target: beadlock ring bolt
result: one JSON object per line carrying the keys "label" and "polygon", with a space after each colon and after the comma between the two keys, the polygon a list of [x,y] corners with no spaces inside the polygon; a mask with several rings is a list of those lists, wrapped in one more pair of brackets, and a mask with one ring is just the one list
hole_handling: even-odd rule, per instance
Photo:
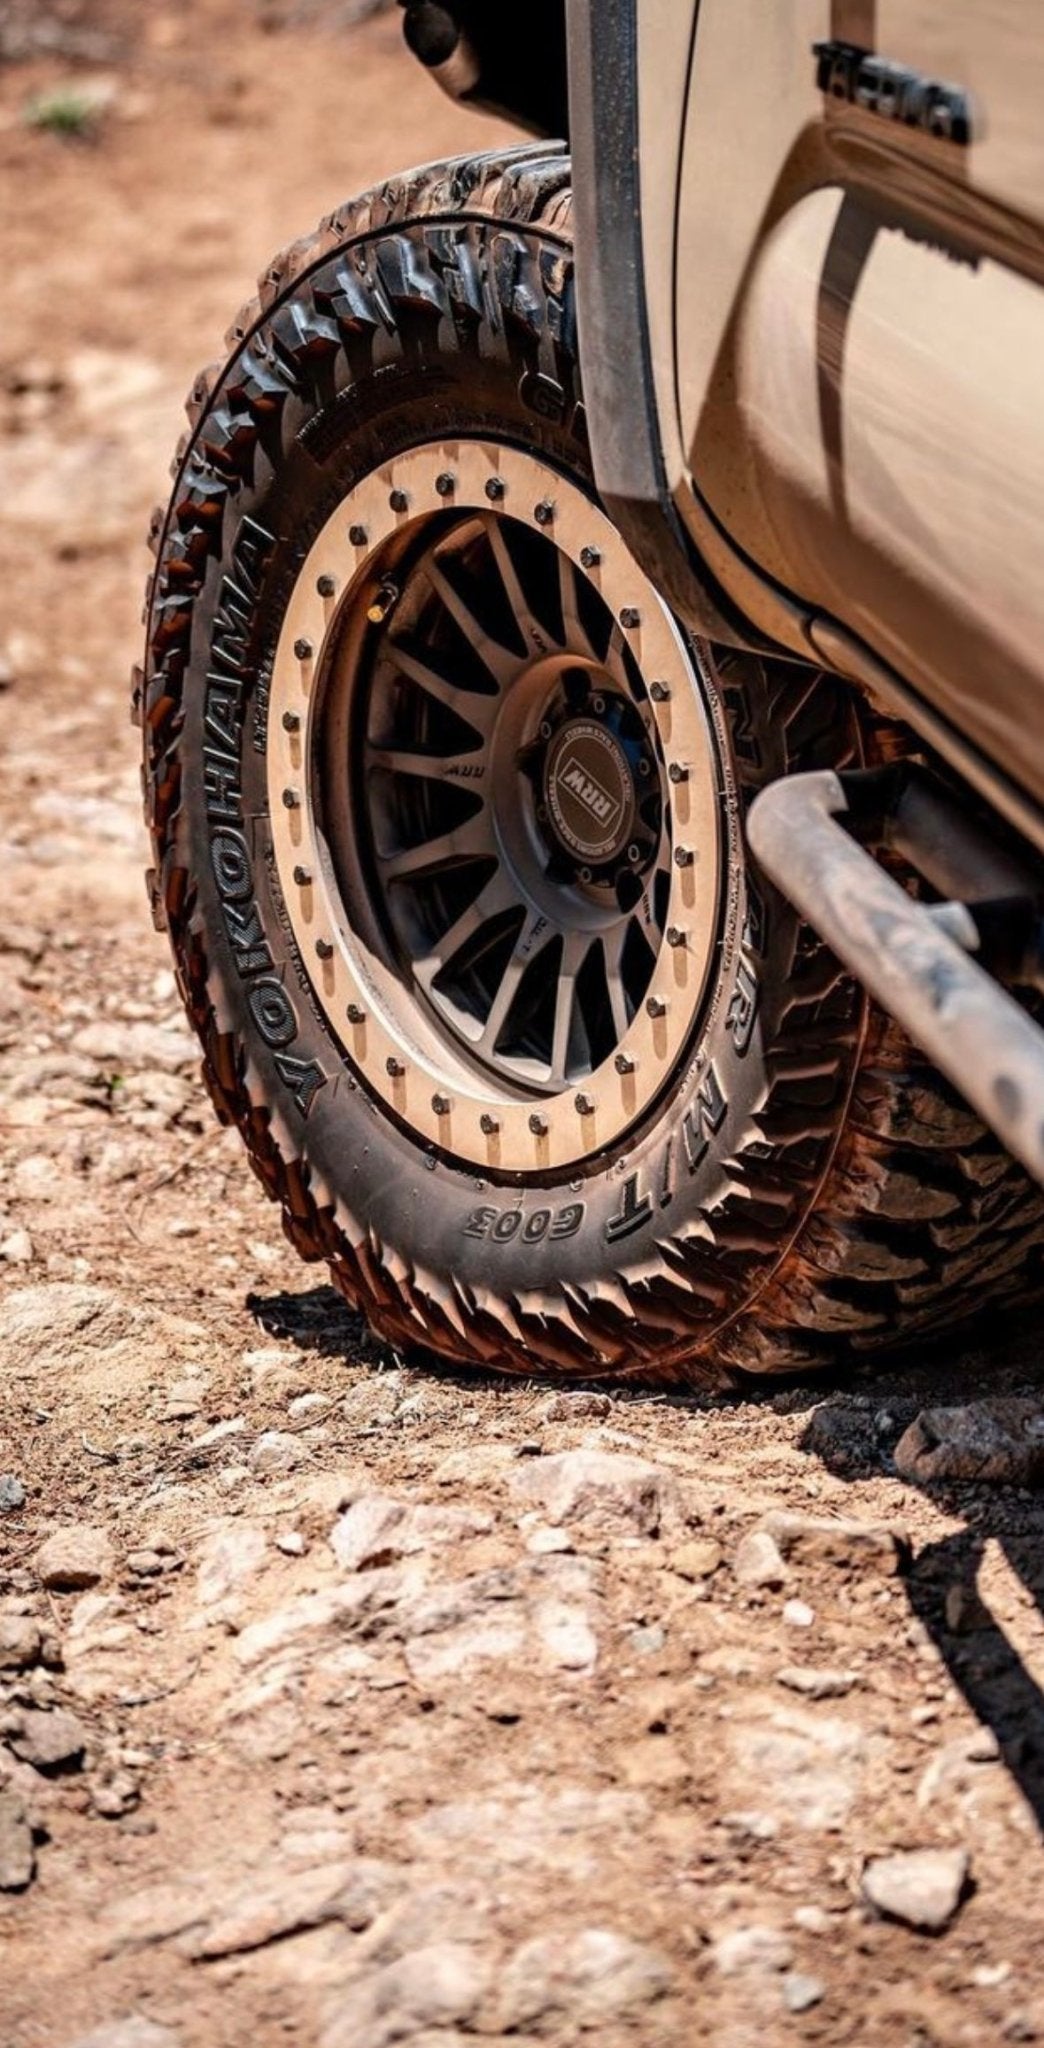
{"label": "beadlock ring bolt", "polygon": [[489,479],[485,486],[485,494],[490,501],[496,503],[502,501],[505,496],[505,486],[503,480],[499,477],[494,476]]}
{"label": "beadlock ring bolt", "polygon": [[635,1072],[636,1062],[634,1057],[620,1051],[615,1057],[614,1064],[616,1072],[622,1077]]}
{"label": "beadlock ring bolt", "polygon": [[436,1116],[443,1117],[448,1116],[452,1109],[452,1100],[444,1094],[437,1093],[432,1096],[432,1109]]}
{"label": "beadlock ring bolt", "polygon": [[500,1127],[498,1119],[489,1113],[483,1113],[480,1119],[480,1130],[484,1136],[491,1137],[499,1133]]}
{"label": "beadlock ring bolt", "polygon": [[554,518],[554,505],[549,501],[538,502],[534,511],[534,517],[537,524],[542,527],[546,527],[552,523]]}
{"label": "beadlock ring bolt", "polygon": [[678,846],[675,851],[675,864],[681,869],[692,865],[694,857],[692,850],[683,846]]}
{"label": "beadlock ring bolt", "polygon": [[437,476],[435,487],[437,495],[442,498],[447,498],[452,495],[456,487],[456,478],[449,472],[442,472]]}
{"label": "beadlock ring bolt", "polygon": [[293,877],[295,884],[299,887],[305,887],[310,886],[312,879],[311,871],[308,867],[298,864],[293,871]]}
{"label": "beadlock ring bolt", "polygon": [[546,1118],[538,1113],[532,1113],[528,1121],[530,1130],[536,1137],[545,1137],[548,1133],[548,1122]]}
{"label": "beadlock ring bolt", "polygon": [[648,1015],[654,1019],[663,1018],[667,1012],[667,1004],[665,999],[656,995],[648,997],[646,1007]]}
{"label": "beadlock ring bolt", "polygon": [[334,948],[332,942],[325,938],[319,938],[316,942],[316,953],[320,959],[325,961],[333,958]]}
{"label": "beadlock ring bolt", "polygon": [[670,687],[662,681],[653,681],[650,686],[650,695],[653,701],[658,703],[668,701],[670,697]]}
{"label": "beadlock ring bolt", "polygon": [[363,1024],[366,1018],[366,1013],[358,1004],[353,1002],[347,1006],[346,1014],[348,1022],[355,1026]]}
{"label": "beadlock ring bolt", "polygon": [[593,1115],[595,1111],[595,1105],[593,1099],[585,1093],[581,1092],[575,1098],[575,1108],[580,1116],[587,1117]]}
{"label": "beadlock ring bolt", "polygon": [[294,656],[300,662],[306,662],[312,659],[314,650],[312,642],[304,637],[299,637],[294,644]]}
{"label": "beadlock ring bolt", "polygon": [[386,1071],[390,1078],[395,1079],[403,1078],[406,1070],[402,1063],[393,1056],[389,1056],[386,1061]]}
{"label": "beadlock ring bolt", "polygon": [[395,488],[390,493],[389,502],[391,510],[398,514],[405,513],[409,508],[409,498],[407,493],[400,488]]}
{"label": "beadlock ring bolt", "polygon": [[292,811],[300,808],[300,796],[297,790],[289,788],[283,790],[282,799],[283,804],[286,809]]}
{"label": "beadlock ring bolt", "polygon": [[356,548],[366,547],[368,543],[368,530],[360,524],[352,524],[349,528],[349,543]]}
{"label": "beadlock ring bolt", "polygon": [[622,609],[620,615],[621,625],[626,629],[633,629],[639,627],[641,620],[641,614],[637,607],[627,606]]}
{"label": "beadlock ring bolt", "polygon": [[669,926],[666,932],[666,940],[669,947],[676,948],[684,947],[686,941],[686,933],[677,927]]}
{"label": "beadlock ring bolt", "polygon": [[324,599],[332,598],[336,593],[337,586],[335,578],[331,574],[323,573],[317,579],[317,593]]}
{"label": "beadlock ring bolt", "polygon": [[672,784],[679,785],[689,780],[689,767],[675,761],[669,765],[668,775]]}
{"label": "beadlock ring bolt", "polygon": [[301,716],[296,712],[287,710],[283,715],[282,720],[283,729],[289,733],[299,732],[301,725]]}
{"label": "beadlock ring bolt", "polygon": [[602,558],[601,552],[597,547],[588,545],[581,548],[580,563],[585,570],[591,570],[600,565]]}

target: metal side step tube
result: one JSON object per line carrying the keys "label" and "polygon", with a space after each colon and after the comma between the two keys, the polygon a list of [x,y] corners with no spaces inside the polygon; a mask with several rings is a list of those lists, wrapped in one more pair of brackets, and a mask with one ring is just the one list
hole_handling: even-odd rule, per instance
{"label": "metal side step tube", "polygon": [[[763,870],[851,971],[951,1081],[1028,1172],[1044,1185],[1044,1033],[1006,992],[967,954],[952,932],[963,929],[959,905],[930,906],[914,901],[840,823],[849,806],[840,777],[828,771],[788,777],[769,786],[755,801],[748,820],[748,841]],[[975,943],[975,923],[966,917],[968,942]]]}

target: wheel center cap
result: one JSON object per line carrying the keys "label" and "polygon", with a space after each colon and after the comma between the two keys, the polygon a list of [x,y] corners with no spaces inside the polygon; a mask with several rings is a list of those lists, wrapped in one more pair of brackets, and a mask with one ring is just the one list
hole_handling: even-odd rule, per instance
{"label": "wheel center cap", "polygon": [[594,868],[615,860],[629,840],[634,816],[635,792],[626,752],[612,733],[589,717],[582,717],[569,720],[558,732],[548,752],[544,776],[544,800],[554,833],[567,854]]}

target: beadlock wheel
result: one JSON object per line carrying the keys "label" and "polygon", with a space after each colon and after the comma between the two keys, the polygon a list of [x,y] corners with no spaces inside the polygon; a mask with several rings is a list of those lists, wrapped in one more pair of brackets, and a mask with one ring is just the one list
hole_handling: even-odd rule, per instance
{"label": "beadlock wheel", "polygon": [[368,474],[327,519],[298,576],[279,639],[270,686],[269,793],[278,871],[293,931],[331,1028],[389,1109],[427,1142],[488,1168],[531,1173],[566,1166],[618,1141],[655,1100],[682,1056],[697,1021],[718,934],[721,888],[720,769],[706,707],[707,673],[605,515],[575,483],[525,451],[482,439],[418,446]]}
{"label": "beadlock wheel", "polygon": [[275,261],[232,331],[230,360],[194,385],[170,506],[155,517],[146,660],[135,684],[155,866],[150,883],[219,1115],[236,1126],[291,1239],[392,1342],[506,1370],[701,1386],[749,1372],[836,1364],[842,1351],[954,1327],[975,1306],[1029,1298],[1040,1288],[1041,1199],[755,868],[742,837],[747,805],[778,776],[898,757],[910,738],[866,715],[846,684],[791,663],[689,641],[622,544],[592,479],[576,325],[567,159],[538,147],[427,168],[364,194]]}

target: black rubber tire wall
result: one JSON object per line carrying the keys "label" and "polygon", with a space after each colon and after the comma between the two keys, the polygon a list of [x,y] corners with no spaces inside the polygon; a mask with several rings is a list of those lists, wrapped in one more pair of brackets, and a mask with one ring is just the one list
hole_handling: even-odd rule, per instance
{"label": "black rubber tire wall", "polygon": [[[204,1048],[204,1074],[220,1117],[239,1125],[255,1168],[304,1258],[329,1261],[335,1281],[388,1338],[507,1369],[695,1384],[837,1360],[839,1351],[948,1327],[989,1299],[1022,1297],[1039,1284],[1041,1199],[933,1073],[866,1002],[811,931],[745,865],[743,809],[763,782],[789,769],[834,766],[899,750],[903,736],[863,719],[843,685],[789,666],[718,652],[720,744],[732,864],[715,988],[696,1041],[666,1100],[623,1146],[556,1183],[484,1178],[412,1140],[382,1110],[325,1025],[288,928],[270,855],[264,768],[264,675],[290,591],[311,539],[358,475],[414,441],[470,432],[513,439],[585,481],[589,476],[575,333],[567,159],[537,147],[438,167],[386,185],[342,210],[278,259],[229,335],[230,361],[195,384],[170,507],[154,521],[146,667],[136,678],[136,706],[144,728],[146,808],[155,848],[153,911],[170,933],[184,1001]],[[216,781],[205,754],[204,694],[215,631],[241,649],[238,746]],[[247,852],[250,886],[231,896],[214,860],[215,800]]]}

